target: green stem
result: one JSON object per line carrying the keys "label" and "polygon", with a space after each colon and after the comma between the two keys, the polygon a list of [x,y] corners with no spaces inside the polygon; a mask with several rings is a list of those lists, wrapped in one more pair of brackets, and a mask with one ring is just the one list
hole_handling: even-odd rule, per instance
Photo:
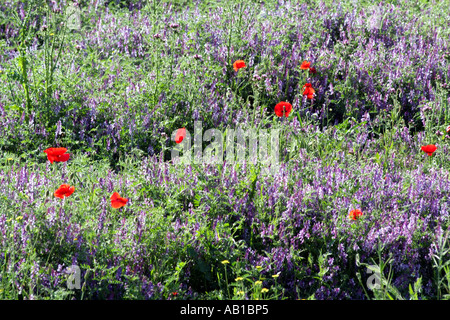
{"label": "green stem", "polygon": [[229,298],[231,297],[229,289],[228,281],[227,276],[227,268],[225,264],[225,275],[227,287],[228,298]]}
{"label": "green stem", "polygon": [[27,124],[29,117],[29,115],[31,107],[31,101],[29,93],[28,77],[27,72],[27,61],[24,52],[20,49],[19,66],[21,69],[23,81],[22,83],[24,90],[26,98],[26,114],[25,121]]}
{"label": "green stem", "polygon": [[228,61],[230,66],[232,63],[230,55],[231,44],[232,34],[233,20],[233,16],[234,15],[230,14],[230,27],[229,31],[228,48]]}

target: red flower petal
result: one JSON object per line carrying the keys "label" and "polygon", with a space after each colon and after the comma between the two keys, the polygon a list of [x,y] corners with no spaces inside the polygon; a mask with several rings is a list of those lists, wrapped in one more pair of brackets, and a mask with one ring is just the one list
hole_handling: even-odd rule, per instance
{"label": "red flower petal", "polygon": [[431,145],[422,146],[421,149],[430,156],[437,150],[437,147],[435,145],[431,144]]}
{"label": "red flower petal", "polygon": [[284,116],[288,117],[292,109],[292,105],[290,103],[286,102],[279,102],[275,107],[275,113],[278,117],[282,117],[284,112]]}
{"label": "red flower petal", "polygon": [[116,209],[121,207],[125,206],[128,200],[129,199],[122,198],[118,198],[120,199],[117,199],[113,201],[111,201],[111,206]]}
{"label": "red flower petal", "polygon": [[360,209],[357,209],[350,211],[349,216],[352,220],[356,220],[363,215],[362,211]]}
{"label": "red flower petal", "polygon": [[66,151],[67,153],[67,149],[65,148],[49,148],[45,150],[44,151],[47,155],[48,160],[52,163],[55,162],[64,162],[68,160],[70,156],[70,154],[65,154]]}
{"label": "red flower petal", "polygon": [[66,184],[62,184],[54,193],[55,197],[58,197],[62,199],[71,195],[74,191],[74,187]]}
{"label": "red flower petal", "polygon": [[245,62],[242,60],[238,60],[233,63],[233,67],[236,72],[238,71],[238,69],[245,67],[246,67]]}
{"label": "red flower petal", "polygon": [[73,194],[74,192],[74,187],[73,186],[69,188],[67,192],[66,196],[69,196]]}
{"label": "red flower petal", "polygon": [[185,136],[186,138],[186,130],[185,128],[181,128],[180,130],[179,128],[176,134],[175,141],[177,144],[182,142],[184,138]]}
{"label": "red flower petal", "polygon": [[64,192],[63,194],[60,190],[56,190],[54,194],[54,196],[62,199],[64,198]]}
{"label": "red flower petal", "polygon": [[115,200],[121,197],[120,196],[117,192],[114,192],[112,196],[111,197],[111,201]]}
{"label": "red flower petal", "polygon": [[305,89],[303,93],[303,95],[306,95],[308,99],[312,99],[315,92],[315,91],[312,87],[312,85],[310,83],[306,83],[303,88]]}
{"label": "red flower petal", "polygon": [[128,199],[120,197],[120,195],[116,192],[115,191],[111,197],[111,206],[116,209],[124,206],[128,201]]}
{"label": "red flower petal", "polygon": [[60,156],[58,156],[57,160],[54,161],[61,162],[65,162],[69,160],[70,156],[70,154],[64,154]]}
{"label": "red flower petal", "polygon": [[50,162],[51,163],[52,163],[58,159],[58,158],[59,157],[55,156],[49,154],[47,157]]}
{"label": "red flower petal", "polygon": [[66,150],[68,149],[60,147],[62,148],[49,148],[43,151],[49,155],[58,156],[62,155],[68,151]]}
{"label": "red flower petal", "polygon": [[310,62],[306,61],[303,61],[302,66],[301,64],[300,69],[306,70],[309,69],[310,65]]}

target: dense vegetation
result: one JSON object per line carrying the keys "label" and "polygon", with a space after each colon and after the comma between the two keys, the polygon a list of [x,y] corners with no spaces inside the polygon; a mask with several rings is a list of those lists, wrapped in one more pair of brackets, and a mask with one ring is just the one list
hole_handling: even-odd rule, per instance
{"label": "dense vegetation", "polygon": [[[0,299],[446,299],[450,297],[449,243],[450,169],[450,10],[447,1],[385,1],[374,5],[368,1],[161,1],[70,0],[4,0],[0,6]],[[260,162],[175,165],[170,159],[176,130],[184,127],[193,137],[195,121],[202,121],[203,131],[214,128],[224,133],[237,128],[279,129],[280,160],[271,175],[264,171]],[[78,265],[81,271],[81,289],[67,287],[68,267]],[[69,161],[51,161],[44,149],[64,147],[70,155]],[[81,28],[71,29],[66,15],[68,6],[79,9]],[[288,117],[278,117],[273,108],[282,101],[293,105]],[[74,187],[67,197],[55,196],[62,183]],[[127,204],[115,208],[111,196],[117,191]],[[373,290],[368,283],[378,271],[380,287]],[[312,100],[305,94],[305,83],[310,83],[314,93]],[[232,63],[242,59],[246,66],[236,71]],[[421,147],[434,144],[436,150],[428,155]],[[310,62],[310,68],[301,68],[304,61]],[[350,219],[357,209],[363,214]]]}

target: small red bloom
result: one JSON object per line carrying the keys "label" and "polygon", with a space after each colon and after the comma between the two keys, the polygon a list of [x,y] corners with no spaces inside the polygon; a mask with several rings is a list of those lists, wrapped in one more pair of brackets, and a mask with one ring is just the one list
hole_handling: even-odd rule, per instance
{"label": "small red bloom", "polygon": [[52,163],[55,162],[64,162],[68,160],[70,156],[70,154],[65,154],[66,151],[67,153],[67,149],[65,148],[49,148],[45,150],[44,151],[47,155],[48,160]]}
{"label": "small red bloom", "polygon": [[67,184],[63,184],[54,192],[54,196],[62,199],[71,195],[74,191],[74,187]]}
{"label": "small red bloom", "polygon": [[174,296],[177,296],[179,294],[176,292],[172,292],[173,297]]}
{"label": "small red bloom", "polygon": [[303,93],[303,95],[306,95],[308,99],[312,99],[315,92],[315,91],[312,87],[311,83],[306,83],[303,88],[304,89],[305,89]]}
{"label": "small red bloom", "polygon": [[238,69],[246,67],[245,62],[242,60],[238,60],[233,63],[233,67],[236,72],[238,71]]}
{"label": "small red bloom", "polygon": [[180,128],[182,129],[178,129],[176,134],[175,141],[178,144],[182,142],[184,138],[185,136],[186,138],[186,129],[184,128]]}
{"label": "small red bloom", "polygon": [[316,69],[314,67],[310,67],[312,68],[309,68],[309,73],[314,74],[316,73]]}
{"label": "small red bloom", "polygon": [[430,145],[423,146],[421,147],[422,151],[423,151],[429,155],[427,156],[431,156],[437,149],[438,148],[434,145],[432,144]]}
{"label": "small red bloom", "polygon": [[115,191],[111,197],[111,206],[116,209],[125,206],[128,201],[128,199],[120,197],[120,195],[116,192]]}
{"label": "small red bloom", "polygon": [[301,64],[300,69],[304,70],[308,70],[310,67],[310,62],[306,61],[303,61],[302,66]]}
{"label": "small red bloom", "polygon": [[449,133],[450,133],[450,125],[446,128],[446,132]]}
{"label": "small red bloom", "polygon": [[282,117],[284,113],[285,117],[288,117],[292,109],[292,105],[290,103],[286,102],[279,102],[275,107],[275,113],[278,117]]}
{"label": "small red bloom", "polygon": [[362,211],[360,209],[356,209],[351,211],[350,211],[349,215],[350,219],[355,220],[356,220],[363,215]]}

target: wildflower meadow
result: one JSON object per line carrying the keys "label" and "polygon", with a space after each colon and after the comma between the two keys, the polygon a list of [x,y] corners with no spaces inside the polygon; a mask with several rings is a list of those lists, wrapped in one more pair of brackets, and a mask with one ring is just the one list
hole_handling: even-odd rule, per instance
{"label": "wildflower meadow", "polygon": [[450,6],[448,0],[387,0],[383,1],[321,0],[220,0],[1,0],[0,5],[0,300],[445,300],[450,298]]}

